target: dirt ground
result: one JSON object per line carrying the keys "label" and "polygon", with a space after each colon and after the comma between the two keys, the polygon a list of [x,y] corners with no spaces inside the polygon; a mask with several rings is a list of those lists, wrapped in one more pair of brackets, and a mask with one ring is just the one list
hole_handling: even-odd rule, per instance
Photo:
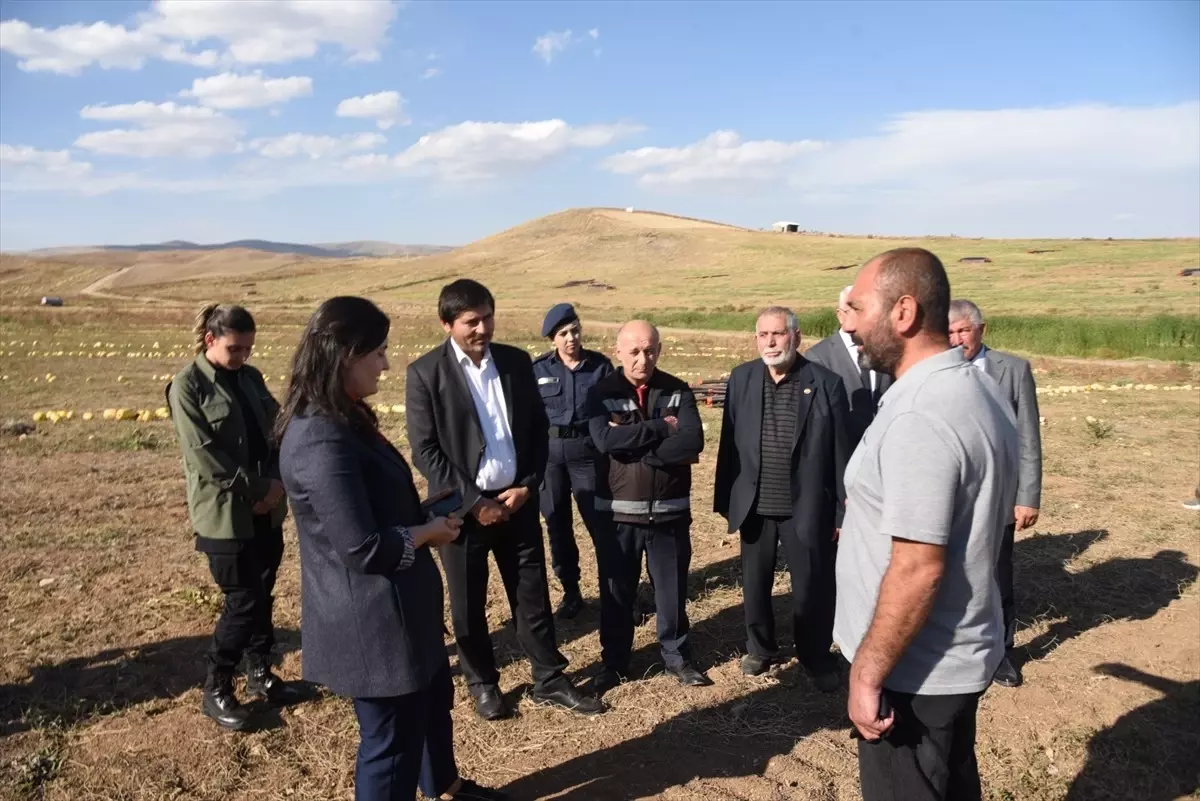
{"label": "dirt ground", "polygon": [[[82,421],[83,410],[160,407],[163,379],[187,360],[185,327],[178,312],[144,310],[115,319],[101,311],[56,316],[9,314],[0,319],[0,421],[44,410],[75,411],[71,420],[42,424],[27,437],[0,435],[0,794],[0,798],[74,801],[152,799],[350,799],[357,732],[349,701],[318,692],[314,700],[282,711],[258,707],[256,732],[225,733],[199,714],[202,657],[221,600],[189,535],[179,457],[169,423]],[[1200,477],[1200,374],[1193,365],[1035,361],[1040,387],[1068,389],[1040,396],[1045,452],[1045,498],[1040,523],[1018,538],[1015,560],[1025,687],[988,690],[980,710],[978,752],[987,799],[1154,801],[1198,797],[1200,722],[1200,514],[1183,509]],[[478,721],[460,682],[454,715],[461,772],[522,799],[710,801],[843,800],[858,798],[856,761],[841,694],[820,695],[793,662],[759,678],[743,678],[736,663],[744,647],[737,540],[709,510],[720,414],[706,408],[707,449],[696,471],[694,553],[689,592],[694,652],[717,684],[690,691],[657,674],[653,617],[637,629],[635,669],[643,677],[608,694],[611,710],[593,719],[537,706],[524,696],[531,676],[507,625],[508,607],[494,575],[489,611],[507,693],[518,702],[518,718],[493,724]],[[585,680],[600,667],[594,558],[578,525],[588,609],[557,630],[573,676]],[[747,356],[748,340],[676,332],[661,367],[690,377],[719,374]],[[289,679],[301,677],[298,554],[291,522],[275,603],[280,673]],[[260,321],[258,363],[278,393],[301,318],[283,314]],[[433,343],[437,332],[418,320],[396,320],[393,371],[378,401],[401,405],[404,361]],[[788,580],[782,571],[775,586],[778,619],[785,644]],[[383,416],[384,430],[405,449],[402,413]]]}

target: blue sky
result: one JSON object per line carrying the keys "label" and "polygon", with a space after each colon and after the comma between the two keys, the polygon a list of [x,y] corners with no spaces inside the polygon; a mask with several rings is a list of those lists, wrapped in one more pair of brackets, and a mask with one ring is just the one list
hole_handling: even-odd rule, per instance
{"label": "blue sky", "polygon": [[1200,2],[662,3],[346,2],[26,2],[0,2],[0,248],[255,237],[306,242],[366,239],[459,245],[540,215],[576,206],[634,206],[760,227],[785,218],[810,229],[854,233],[996,236],[1200,236]]}

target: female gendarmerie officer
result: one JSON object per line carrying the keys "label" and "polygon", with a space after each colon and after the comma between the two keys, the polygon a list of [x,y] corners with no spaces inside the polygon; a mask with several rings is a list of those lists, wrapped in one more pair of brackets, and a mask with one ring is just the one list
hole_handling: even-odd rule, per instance
{"label": "female gendarmerie officer", "polygon": [[224,605],[208,651],[202,711],[222,727],[237,730],[247,725],[247,710],[240,706],[233,689],[233,674],[245,656],[248,692],[276,703],[291,703],[302,697],[296,688],[283,682],[270,671],[273,642],[272,594],[283,551],[282,525],[287,509],[278,470],[278,458],[269,438],[278,408],[259,371],[246,364],[254,345],[256,328],[252,316],[241,306],[212,304],[199,311],[195,324],[197,358],[175,376],[166,389],[167,402],[182,451],[189,510],[197,550],[206,554],[213,578],[224,594]]}
{"label": "female gendarmerie officer", "polygon": [[556,614],[568,619],[576,616],[584,605],[580,589],[579,552],[574,538],[571,499],[573,494],[588,532],[594,542],[604,524],[602,516],[596,511],[594,501],[598,481],[604,480],[603,457],[595,450],[588,431],[587,394],[599,380],[613,372],[612,364],[604,355],[582,347],[582,327],[572,304],[561,303],[551,308],[544,319],[542,335],[551,339],[554,348],[534,361],[533,367],[550,424],[550,449],[540,499],[541,512],[546,522],[553,570],[563,588],[563,599]]}

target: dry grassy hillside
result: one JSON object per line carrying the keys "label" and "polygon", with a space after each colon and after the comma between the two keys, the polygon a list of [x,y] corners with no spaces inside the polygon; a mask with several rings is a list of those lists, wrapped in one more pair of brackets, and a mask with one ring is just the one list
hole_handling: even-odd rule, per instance
{"label": "dry grassy hillside", "polygon": [[[388,305],[431,304],[442,283],[465,275],[487,282],[505,307],[536,309],[567,299],[600,317],[620,316],[630,310],[673,308],[753,307],[769,301],[785,302],[799,309],[826,308],[854,274],[852,268],[880,251],[907,243],[929,247],[946,261],[956,293],[976,299],[992,313],[1012,314],[1139,315],[1196,313],[1200,300],[1198,279],[1178,277],[1179,269],[1200,263],[1200,240],[1149,240],[1145,241],[914,239],[779,234],[654,213],[578,208],[535,220],[448,253],[413,259],[392,258],[337,260],[286,257],[230,251],[205,254],[142,254],[108,289],[139,287],[135,294],[192,301],[213,296],[212,283],[196,279],[235,275],[249,279],[221,286],[225,298],[307,305],[335,293],[360,292]],[[19,281],[25,294],[39,295],[41,283],[57,272],[85,269],[90,278],[101,267],[94,254],[76,254],[40,264],[25,263],[21,272],[36,271],[39,281]],[[16,278],[0,276],[0,292],[17,294]],[[960,257],[988,256],[988,264],[959,264]],[[114,262],[110,253],[102,261],[114,271],[127,263]],[[76,292],[87,285],[75,281]]]}

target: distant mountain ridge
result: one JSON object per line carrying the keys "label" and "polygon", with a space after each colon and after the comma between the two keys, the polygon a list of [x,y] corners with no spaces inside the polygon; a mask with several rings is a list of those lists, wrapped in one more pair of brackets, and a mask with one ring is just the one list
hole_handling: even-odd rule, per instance
{"label": "distant mountain ridge", "polygon": [[246,239],[214,244],[201,244],[180,240],[151,244],[50,248],[31,251],[31,255],[61,255],[94,251],[125,252],[204,251],[216,251],[232,249],[245,249],[280,254],[292,254],[320,258],[389,257],[414,257],[448,252],[455,248],[448,246],[416,244],[411,245],[369,240],[332,243],[300,244],[254,239]]}

